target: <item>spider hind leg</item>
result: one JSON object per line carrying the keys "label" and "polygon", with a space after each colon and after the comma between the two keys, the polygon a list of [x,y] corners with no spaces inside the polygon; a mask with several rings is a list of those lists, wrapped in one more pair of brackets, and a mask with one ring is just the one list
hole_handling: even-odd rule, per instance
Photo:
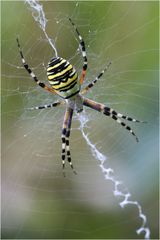
{"label": "spider hind leg", "polygon": [[86,53],[85,43],[77,28],[71,19],[70,17],[69,20],[74,28],[78,36],[81,50],[82,55],[83,59],[83,65],[82,72],[80,78],[80,84],[82,85],[84,81],[86,75],[86,71],[88,66],[87,54]]}
{"label": "spider hind leg", "polygon": [[93,80],[83,89],[82,88],[81,94],[86,94],[93,86],[94,88],[95,82],[96,84],[98,80],[99,82],[99,80],[103,75],[107,69],[108,69],[111,64],[111,61],[110,61],[105,68],[101,71],[97,77]]}
{"label": "spider hind leg", "polygon": [[18,37],[17,38],[17,44],[19,51],[22,63],[24,67],[29,74],[31,78],[32,78],[35,83],[45,90],[55,94],[55,90],[54,92],[53,88],[50,87],[45,84],[39,80],[38,79],[34,73],[29,66],[24,57],[20,44]]}

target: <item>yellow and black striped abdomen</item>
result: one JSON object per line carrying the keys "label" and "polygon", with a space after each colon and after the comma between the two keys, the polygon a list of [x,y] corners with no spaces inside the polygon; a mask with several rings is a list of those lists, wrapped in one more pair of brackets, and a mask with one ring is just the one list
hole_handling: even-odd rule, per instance
{"label": "yellow and black striped abdomen", "polygon": [[78,75],[76,71],[72,65],[66,60],[62,58],[58,57],[52,58],[48,65],[47,70],[48,81],[52,87],[56,92],[59,95],[63,98],[69,98],[79,93],[80,89],[80,84],[78,80]]}

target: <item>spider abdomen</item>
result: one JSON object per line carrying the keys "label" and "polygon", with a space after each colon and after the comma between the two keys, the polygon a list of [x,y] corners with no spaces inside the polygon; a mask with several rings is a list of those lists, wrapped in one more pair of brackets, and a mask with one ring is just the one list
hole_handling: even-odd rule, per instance
{"label": "spider abdomen", "polygon": [[62,58],[58,57],[54,57],[56,58],[52,58],[47,67],[47,72],[48,80],[53,89],[55,90],[57,94],[66,99],[71,97],[79,93],[80,89],[80,84],[78,80],[78,75],[76,71],[72,65],[66,60]]}

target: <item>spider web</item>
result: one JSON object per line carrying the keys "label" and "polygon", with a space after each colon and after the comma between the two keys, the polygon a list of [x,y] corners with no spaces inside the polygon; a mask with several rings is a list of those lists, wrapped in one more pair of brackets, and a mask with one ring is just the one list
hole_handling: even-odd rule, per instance
{"label": "spider web", "polygon": [[[151,2],[41,2],[28,0],[27,2],[2,2],[2,14],[4,14],[2,24],[2,119],[2,214],[2,238],[96,238],[117,239],[158,238],[158,141],[157,131],[158,121],[158,93],[157,89],[158,69],[158,46],[156,32],[158,23],[157,2]],[[147,125],[132,125],[140,139],[140,143],[136,144],[127,131],[111,120],[89,109],[85,109],[82,114],[74,116],[70,143],[73,163],[79,175],[74,176],[68,167],[66,170],[66,179],[62,176],[60,155],[61,149],[61,142],[60,135],[64,112],[64,106],[58,108],[31,112],[27,108],[54,102],[58,97],[46,93],[33,83],[22,66],[15,40],[18,33],[25,58],[40,80],[46,79],[46,66],[51,57],[57,55],[64,57],[73,63],[80,74],[82,66],[82,59],[76,35],[68,20],[70,16],[75,23],[86,43],[89,66],[86,79],[86,83],[93,79],[106,65],[108,60],[112,59],[112,65],[108,71],[92,90],[88,93],[88,97],[136,118],[149,121]]]}

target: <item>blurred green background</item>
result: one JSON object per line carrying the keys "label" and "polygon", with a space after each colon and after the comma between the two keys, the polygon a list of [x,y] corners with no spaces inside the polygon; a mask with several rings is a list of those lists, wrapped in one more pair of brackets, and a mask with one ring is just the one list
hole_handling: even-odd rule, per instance
{"label": "blurred green background", "polygon": [[[21,1],[1,1],[1,10],[2,18],[1,27],[2,59],[2,238],[22,239],[27,238],[75,239],[79,238],[118,239],[143,239],[143,234],[139,236],[135,232],[141,225],[137,209],[133,207],[120,208],[119,203],[121,199],[116,199],[113,195],[113,185],[105,179],[99,167],[99,163],[93,156],[79,129],[80,124],[78,118],[74,118],[70,143],[71,147],[73,163],[78,173],[77,177],[73,175],[68,166],[66,166],[66,179],[62,175],[60,154],[61,150],[61,142],[60,135],[64,111],[64,107],[48,110],[29,112],[25,108],[54,102],[58,97],[45,92],[34,84],[22,66],[16,43],[16,37],[19,36],[22,48],[27,61],[38,77],[42,80],[46,81],[46,65],[54,53],[38,25],[34,20],[28,5]],[[158,239],[158,119],[158,1],[98,2],[76,2],[42,1],[47,20],[47,32],[50,37],[55,40],[59,55],[71,61],[80,73],[82,65],[82,57],[78,50],[77,37],[67,18],[71,17],[77,26],[86,43],[89,65],[86,82],[92,80],[104,67],[110,58],[112,62],[111,67],[92,91],[88,93],[88,97],[103,103],[138,119],[146,120],[148,124],[132,124],[132,126],[141,141],[137,144],[127,131],[111,120],[91,110],[86,110],[85,114],[89,117],[88,128],[84,129],[90,139],[103,154],[107,156],[106,167],[113,168],[118,179],[122,180],[132,195],[132,199],[138,201],[141,205],[144,213],[147,217],[147,225],[151,229],[151,239]]]}

